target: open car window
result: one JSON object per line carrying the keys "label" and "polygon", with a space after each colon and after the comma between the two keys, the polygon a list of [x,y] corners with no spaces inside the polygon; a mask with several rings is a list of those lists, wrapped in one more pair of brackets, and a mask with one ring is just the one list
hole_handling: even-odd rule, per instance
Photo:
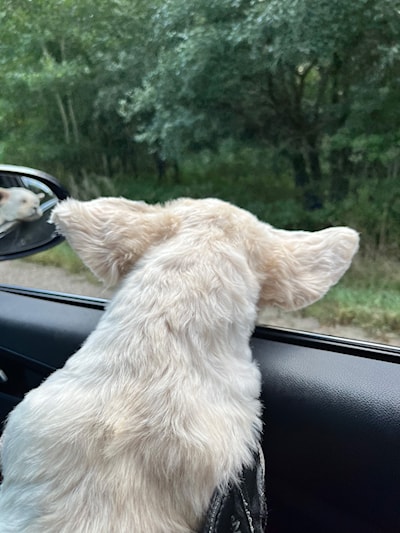
{"label": "open car window", "polygon": [[[385,0],[323,3],[311,6],[307,0],[195,2],[178,0],[139,2],[99,0],[94,11],[91,2],[59,2],[57,10],[48,2],[5,3],[2,21],[2,71],[0,163],[36,167],[57,177],[74,197],[85,200],[101,196],[123,196],[153,203],[183,196],[220,198],[241,206],[276,227],[299,230],[316,230],[334,225],[353,226],[361,235],[361,249],[349,272],[321,301],[293,314],[269,307],[260,313],[259,324],[400,346],[400,187],[399,110],[398,99],[400,14],[396,4]],[[112,296],[82,264],[65,242],[34,256],[0,263],[0,284],[67,293],[106,299]],[[41,210],[48,215],[54,202],[45,187],[34,192],[42,197]],[[31,177],[20,174],[20,188],[32,188]],[[8,228],[0,239],[6,246]]]}

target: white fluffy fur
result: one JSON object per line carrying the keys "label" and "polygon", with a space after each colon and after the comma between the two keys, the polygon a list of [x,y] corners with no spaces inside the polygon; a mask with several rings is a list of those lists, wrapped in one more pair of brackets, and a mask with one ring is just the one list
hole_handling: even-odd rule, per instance
{"label": "white fluffy fur", "polygon": [[0,226],[5,223],[9,222],[26,220],[28,221],[38,219],[42,214],[40,207],[40,202],[41,194],[36,194],[22,187],[14,187],[10,188],[0,188]]}
{"label": "white fluffy fur", "polygon": [[97,327],[77,353],[38,388],[28,393],[9,418],[4,435],[2,458],[5,478],[0,493],[0,533],[188,533],[198,529],[214,488],[235,479],[243,466],[250,464],[261,431],[260,410],[260,373],[251,355],[249,340],[260,304],[275,304],[292,310],[309,304],[321,297],[345,273],[358,246],[358,234],[349,228],[332,228],[315,233],[278,231],[246,212],[222,201],[181,199],[157,207],[122,199],[104,198],[89,202],[65,201],[54,209],[53,220],[95,274],[110,284],[124,280]]}

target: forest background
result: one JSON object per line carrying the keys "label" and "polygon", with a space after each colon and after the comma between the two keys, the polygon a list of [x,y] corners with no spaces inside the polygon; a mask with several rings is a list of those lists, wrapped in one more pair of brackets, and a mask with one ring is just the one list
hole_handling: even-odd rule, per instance
{"label": "forest background", "polygon": [[[77,197],[86,198],[101,194],[120,194],[149,201],[161,201],[183,195],[195,197],[216,196],[238,204],[278,227],[313,230],[336,224],[354,226],[362,235],[361,261],[341,300],[351,300],[344,311],[335,300],[326,314],[344,321],[359,321],[364,312],[370,328],[400,331],[400,275],[399,270],[400,218],[400,0],[160,0],[1,0],[0,73],[0,162],[40,168],[58,177]],[[383,311],[378,321],[371,320],[371,307]]]}

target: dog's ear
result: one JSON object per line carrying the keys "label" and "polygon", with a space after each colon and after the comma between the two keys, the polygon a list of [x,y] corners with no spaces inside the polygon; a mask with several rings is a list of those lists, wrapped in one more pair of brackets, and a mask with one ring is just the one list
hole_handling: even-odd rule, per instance
{"label": "dog's ear", "polygon": [[266,231],[268,235],[261,253],[262,265],[262,287],[260,297],[260,307],[267,305],[275,305],[288,310],[300,309],[313,303],[324,296],[331,286],[336,284],[349,267],[353,257],[358,249],[359,237],[356,231],[346,227],[334,227],[315,232],[290,231],[278,230],[269,226]]}
{"label": "dog's ear", "polygon": [[156,205],[152,206],[142,202],[131,201],[121,198],[101,198],[86,202],[82,202],[71,199],[66,200],[57,205],[53,211],[50,222],[55,223],[59,232],[65,236],[72,247],[95,275],[109,286],[116,284],[131,268],[150,246],[167,238],[175,232],[177,224],[175,219],[166,208]]}
{"label": "dog's ear", "polygon": [[0,188],[0,206],[4,204],[9,200],[10,196],[10,191],[5,188]]}

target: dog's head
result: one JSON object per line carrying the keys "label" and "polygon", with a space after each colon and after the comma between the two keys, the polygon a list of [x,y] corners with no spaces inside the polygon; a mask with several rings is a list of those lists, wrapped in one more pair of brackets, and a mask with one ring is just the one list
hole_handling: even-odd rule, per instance
{"label": "dog's head", "polygon": [[223,201],[212,199],[193,200],[185,198],[172,201],[163,205],[154,205],[118,198],[101,198],[87,202],[82,202],[70,199],[60,203],[53,211],[52,220],[95,275],[110,285],[115,284],[131,270],[138,259],[149,256],[159,246],[163,246],[163,253],[168,255],[168,242],[172,247],[175,257],[185,257],[194,250],[208,257],[213,250],[224,251],[226,259],[231,254],[240,255],[259,285],[259,306],[273,305],[292,310],[307,306],[320,298],[336,283],[349,267],[358,247],[359,237],[355,231],[346,227],[334,227],[315,232],[292,231],[280,230],[260,221],[250,213]]}
{"label": "dog's head", "polygon": [[40,199],[44,196],[41,194],[36,194],[26,188],[20,187],[14,187],[10,188],[0,188],[0,213],[1,223],[16,221],[32,221],[42,217],[42,212],[40,208]]}

